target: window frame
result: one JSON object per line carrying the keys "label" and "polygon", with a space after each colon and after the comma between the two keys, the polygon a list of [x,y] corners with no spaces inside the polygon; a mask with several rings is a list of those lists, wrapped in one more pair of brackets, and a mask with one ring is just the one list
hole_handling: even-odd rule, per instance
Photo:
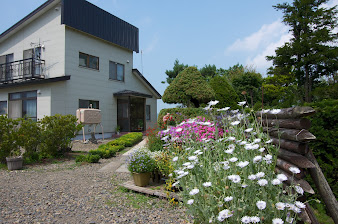
{"label": "window frame", "polygon": [[145,113],[146,121],[151,121],[151,105],[146,105],[145,109]]}
{"label": "window frame", "polygon": [[[79,99],[79,103],[78,108],[81,109],[88,109],[91,103],[92,105],[94,101],[95,102],[96,102],[98,106],[97,108],[93,107],[92,109],[100,109],[100,105],[99,100],[93,100],[83,99]],[[88,107],[80,107],[81,101],[88,101]]]}
{"label": "window frame", "polygon": [[[125,65],[117,62],[111,61],[109,61],[109,80],[111,80],[123,82],[125,81]],[[122,66],[123,69],[122,80],[118,79],[119,75],[118,77],[118,67],[119,65]],[[112,72],[113,69],[116,69],[115,70],[116,78],[114,78],[114,76]],[[116,66],[112,69],[111,68],[112,65],[110,64],[115,64]]]}
{"label": "window frame", "polygon": [[0,115],[4,115],[8,114],[8,102],[5,100],[1,101],[0,102],[0,110],[1,108],[2,103],[3,104],[7,105],[6,106],[4,110],[5,113],[1,113],[1,109],[0,111]]}
{"label": "window frame", "polygon": [[[92,69],[95,70],[99,70],[99,57],[88,54],[81,52],[79,52],[79,67]],[[90,67],[90,58],[96,58],[97,60],[96,67],[94,68],[95,67]],[[86,57],[85,62],[86,62],[85,65],[81,65],[80,62],[80,57],[81,55]]]}
{"label": "window frame", "polygon": [[[28,118],[36,121],[37,119],[37,90],[33,90],[29,91],[25,91],[19,92],[8,93],[8,102],[11,101],[21,101],[22,108],[21,111],[22,118]],[[36,101],[35,106],[35,117],[27,117],[24,110],[25,110],[24,103],[28,100],[34,100]],[[15,94],[19,94],[21,95],[17,98],[14,98],[14,100],[12,96]],[[34,96],[27,96],[28,93],[34,93]],[[8,103],[7,105],[7,115],[8,113]]]}

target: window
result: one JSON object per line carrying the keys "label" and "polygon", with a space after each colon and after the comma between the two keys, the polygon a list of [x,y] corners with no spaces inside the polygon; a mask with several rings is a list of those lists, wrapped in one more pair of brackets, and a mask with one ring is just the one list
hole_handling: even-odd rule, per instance
{"label": "window", "polygon": [[151,120],[151,114],[150,105],[146,105],[146,120]]}
{"label": "window", "polygon": [[[99,101],[89,100],[87,100],[79,99],[79,108],[91,108],[92,107],[94,109],[99,109]],[[90,106],[91,104],[91,107]]]}
{"label": "window", "polygon": [[91,55],[86,54],[79,52],[79,66],[99,70],[99,58]]}
{"label": "window", "polygon": [[0,115],[3,115],[7,114],[7,101],[0,101]]}
{"label": "window", "polygon": [[109,79],[121,81],[124,81],[124,66],[125,65],[110,61],[109,64]]}
{"label": "window", "polygon": [[14,61],[14,54],[6,54],[8,55],[4,55],[0,56],[0,79],[1,81],[6,80],[10,80],[12,79],[13,71],[12,65],[10,63]]}
{"label": "window", "polygon": [[37,91],[29,91],[25,92],[9,93],[8,111],[9,117],[14,119],[22,117],[29,118],[35,120],[37,120]]}

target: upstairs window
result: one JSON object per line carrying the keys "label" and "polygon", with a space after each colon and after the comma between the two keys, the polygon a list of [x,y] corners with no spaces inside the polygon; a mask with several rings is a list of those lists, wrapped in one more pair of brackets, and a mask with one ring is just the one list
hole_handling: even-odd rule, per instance
{"label": "upstairs window", "polygon": [[124,66],[125,65],[110,61],[109,64],[109,79],[120,81],[124,81]]}
{"label": "upstairs window", "polygon": [[95,56],[94,56],[79,52],[79,66],[84,67],[90,68],[92,69],[99,70],[99,58]]}

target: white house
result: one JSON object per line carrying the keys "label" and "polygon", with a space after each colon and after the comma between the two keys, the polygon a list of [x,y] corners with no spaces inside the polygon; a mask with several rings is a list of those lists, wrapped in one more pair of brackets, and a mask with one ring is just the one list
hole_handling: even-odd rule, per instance
{"label": "white house", "polygon": [[123,131],[141,131],[156,124],[157,110],[157,100],[162,97],[137,69],[133,69],[133,52],[139,53],[139,29],[84,0],[49,0],[0,35],[0,114],[7,114],[11,118],[26,117],[34,119],[40,119],[47,115],[64,114],[71,114],[75,115],[78,108],[87,108],[91,105],[101,110],[104,132],[108,134],[114,132],[116,126],[120,125]]}

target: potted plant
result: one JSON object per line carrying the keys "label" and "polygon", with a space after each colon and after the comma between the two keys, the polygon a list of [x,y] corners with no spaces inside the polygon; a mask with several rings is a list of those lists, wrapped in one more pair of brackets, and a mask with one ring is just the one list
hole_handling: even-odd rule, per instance
{"label": "potted plant", "polygon": [[155,166],[155,161],[151,154],[151,153],[148,149],[144,148],[140,148],[140,149],[135,150],[128,158],[126,162],[128,169],[131,173],[133,177],[135,185],[141,187],[146,186],[149,184],[151,173],[154,170]]}
{"label": "potted plant", "polygon": [[6,159],[8,170],[15,170],[22,169],[23,165],[23,161],[22,152],[20,148],[18,147],[12,149],[9,157],[6,157]]}
{"label": "potted plant", "polygon": [[116,134],[119,135],[120,133],[121,127],[118,125],[117,124],[115,131],[116,129]]}

